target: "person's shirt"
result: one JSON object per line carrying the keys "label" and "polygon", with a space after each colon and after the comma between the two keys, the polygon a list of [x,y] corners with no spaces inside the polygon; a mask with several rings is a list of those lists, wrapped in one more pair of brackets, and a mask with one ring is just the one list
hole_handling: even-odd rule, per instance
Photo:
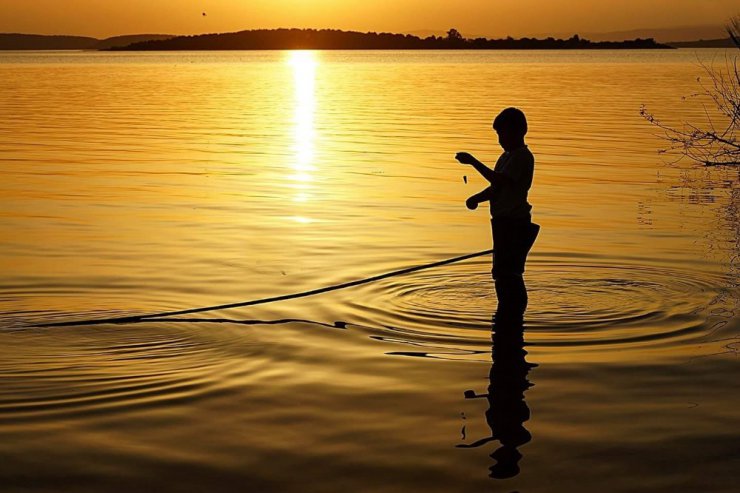
{"label": "person's shirt", "polygon": [[505,175],[509,180],[500,186],[494,187],[490,201],[491,213],[491,218],[517,218],[526,219],[530,217],[531,206],[528,202],[528,192],[532,184],[534,169],[534,157],[526,145],[512,151],[505,152],[498,158],[493,172]]}

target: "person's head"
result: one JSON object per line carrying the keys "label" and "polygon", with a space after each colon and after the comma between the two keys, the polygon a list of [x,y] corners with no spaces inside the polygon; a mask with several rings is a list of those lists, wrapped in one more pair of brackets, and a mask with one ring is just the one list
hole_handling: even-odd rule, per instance
{"label": "person's head", "polygon": [[510,107],[503,110],[493,121],[493,129],[497,132],[500,145],[506,150],[511,150],[521,146],[524,142],[524,138],[528,129],[526,117],[519,108]]}

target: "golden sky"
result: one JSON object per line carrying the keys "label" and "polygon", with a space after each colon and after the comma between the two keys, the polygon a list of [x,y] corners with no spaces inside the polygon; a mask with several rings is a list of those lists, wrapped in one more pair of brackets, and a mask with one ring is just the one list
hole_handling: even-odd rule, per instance
{"label": "golden sky", "polygon": [[0,0],[0,32],[15,32],[49,34],[73,34],[100,37],[123,34],[150,33],[187,34],[209,32],[223,32],[257,28],[295,27],[336,28],[348,30],[405,32],[423,30],[445,30],[454,26],[466,36],[527,36],[548,34],[602,32],[644,28],[660,28],[693,25],[722,24],[732,15],[740,13],[739,0],[426,0],[90,0]]}

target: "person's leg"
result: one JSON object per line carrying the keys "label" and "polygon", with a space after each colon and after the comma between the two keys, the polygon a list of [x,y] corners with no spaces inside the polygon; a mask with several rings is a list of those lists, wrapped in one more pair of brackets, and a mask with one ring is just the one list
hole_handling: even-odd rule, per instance
{"label": "person's leg", "polygon": [[510,275],[523,275],[525,268],[526,259],[539,231],[539,226],[533,223],[528,219],[519,219],[499,218],[492,221],[492,236],[494,249],[492,275],[494,281],[498,278]]}
{"label": "person's leg", "polygon": [[499,278],[507,276],[511,271],[514,261],[512,255],[514,251],[512,239],[512,230],[510,222],[505,219],[496,219],[491,221],[492,229],[492,236],[494,253],[493,254],[492,277],[494,281]]}
{"label": "person's leg", "polygon": [[527,257],[536,239],[540,229],[539,225],[533,223],[528,220],[518,221],[512,226],[510,234],[512,238],[511,254],[512,262],[512,266],[511,271],[515,273],[523,275],[525,268]]}
{"label": "person's leg", "polygon": [[495,285],[499,308],[507,312],[523,314],[528,304],[528,298],[523,276],[527,256],[534,242],[539,231],[539,226],[533,223],[528,219],[516,220],[504,219],[492,222],[492,232],[494,244],[494,262],[492,273]]}
{"label": "person's leg", "polygon": [[528,304],[528,296],[526,286],[521,275],[513,274],[501,277],[498,277],[495,281],[495,287],[498,304],[498,312],[506,316],[523,316]]}

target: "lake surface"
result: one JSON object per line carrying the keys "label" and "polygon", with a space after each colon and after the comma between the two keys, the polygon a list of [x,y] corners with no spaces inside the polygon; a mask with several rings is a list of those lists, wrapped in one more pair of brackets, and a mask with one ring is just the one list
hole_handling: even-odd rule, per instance
{"label": "lake surface", "polygon": [[[0,475],[1,491],[473,491],[527,492],[736,491],[740,467],[738,273],[738,171],[668,164],[657,131],[638,114],[643,104],[666,124],[707,121],[702,99],[686,97],[700,90],[701,63],[723,67],[732,50],[676,50],[670,51],[308,52],[121,53],[0,52]],[[36,324],[158,313],[295,293],[492,248],[487,207],[468,212],[463,201],[486,186],[482,179],[453,159],[463,149],[492,166],[500,152],[489,124],[500,109],[511,105],[523,108],[529,119],[528,143],[536,158],[532,216],[543,228],[528,261],[524,342],[490,338],[496,303],[487,257],[298,300],[129,323],[41,328]]]}

